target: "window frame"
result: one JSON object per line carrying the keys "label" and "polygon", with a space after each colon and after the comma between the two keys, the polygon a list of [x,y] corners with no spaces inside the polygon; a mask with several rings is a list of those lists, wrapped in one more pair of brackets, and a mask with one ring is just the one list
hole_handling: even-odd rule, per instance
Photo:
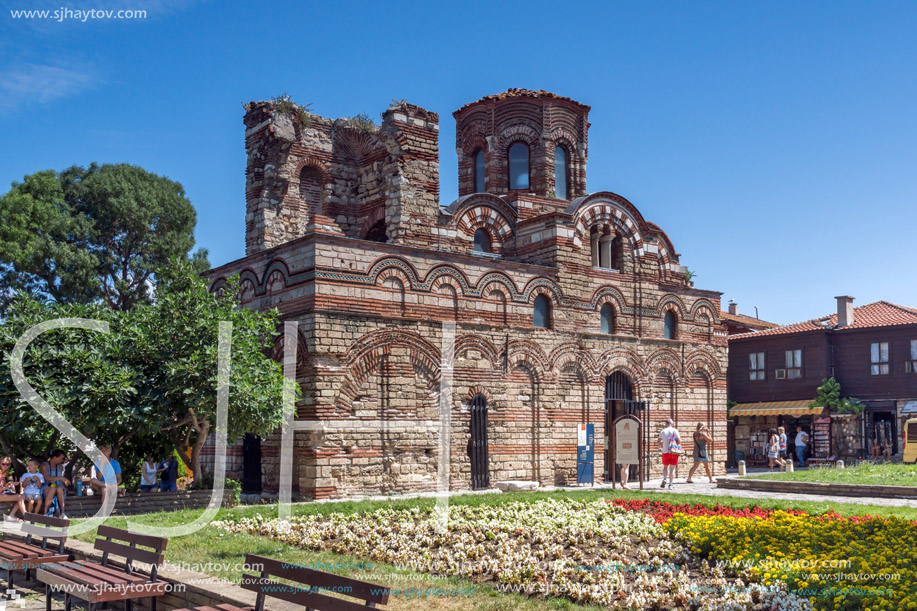
{"label": "window frame", "polygon": [[[486,155],[484,149],[478,147],[472,155],[473,181],[473,191],[476,193],[482,193],[486,192]],[[478,160],[479,154],[481,158],[481,172],[479,175]],[[481,189],[478,188],[479,177],[481,184]]]}
{"label": "window frame", "polygon": [[790,350],[785,350],[785,362],[784,360],[786,376],[785,379],[789,380],[796,379],[802,379],[803,365],[803,358],[802,349],[794,349]]}
{"label": "window frame", "polygon": [[911,339],[910,342],[910,357],[907,362],[909,366],[909,373],[917,373],[917,339]]}
{"label": "window frame", "polygon": [[888,375],[890,372],[890,357],[889,342],[871,342],[870,349],[870,373],[872,376],[883,375]]}
{"label": "window frame", "polygon": [[[479,227],[474,232],[472,238],[472,252],[480,254],[493,254],[493,241],[489,233],[486,229]],[[478,235],[483,235],[486,239],[486,249],[478,249]]]}
{"label": "window frame", "polygon": [[[663,320],[664,325],[663,332],[663,338],[667,340],[674,341],[678,340],[678,318],[673,310],[667,310],[664,315]],[[671,329],[671,334],[669,331],[669,320],[672,320]]]}
{"label": "window frame", "polygon": [[751,352],[749,355],[749,381],[762,381],[766,379],[766,361],[765,352]]}
{"label": "window frame", "polygon": [[[506,150],[506,155],[508,187],[508,191],[530,191],[532,182],[531,163],[531,149],[527,143],[523,141],[515,141]],[[513,187],[513,180],[511,156],[511,151],[518,146],[522,146],[526,152],[526,186],[520,187]]]}
{"label": "window frame", "polygon": [[[604,303],[600,309],[600,333],[607,335],[613,335],[615,332],[615,311],[613,306],[609,303]],[[607,330],[606,329],[606,312],[608,313]]]}
{"label": "window frame", "polygon": [[[560,144],[555,144],[554,157],[554,189],[555,197],[559,199],[569,200],[570,191],[569,152],[566,147]],[[557,184],[558,173],[557,154],[558,150],[562,151],[564,159],[563,168],[564,193],[562,198],[558,191]]]}
{"label": "window frame", "polygon": [[[533,301],[533,328],[537,328],[552,329],[552,304],[550,298],[543,294],[537,295]],[[543,325],[537,325],[538,305],[540,303],[544,303],[545,307],[545,311],[543,315]]]}

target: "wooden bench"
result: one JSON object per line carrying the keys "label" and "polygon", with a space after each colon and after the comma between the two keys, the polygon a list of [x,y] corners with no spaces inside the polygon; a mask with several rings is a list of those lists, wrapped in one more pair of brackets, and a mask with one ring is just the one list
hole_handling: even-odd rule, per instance
{"label": "wooden bench", "polygon": [[[135,533],[125,530],[102,525],[98,529],[94,547],[103,553],[101,563],[88,560],[64,563],[38,570],[37,579],[45,584],[46,602],[46,611],[51,611],[52,592],[63,592],[65,596],[65,610],[70,611],[73,597],[86,602],[88,611],[94,611],[97,605],[115,601],[124,601],[125,611],[130,611],[132,599],[151,598],[150,611],[156,611],[156,597],[166,593],[171,584],[157,579],[158,568],[163,563],[163,553],[168,539]],[[137,572],[133,566],[134,562],[151,565],[149,576]],[[111,555],[124,558],[124,568],[112,566],[109,561]]]}
{"label": "wooden bench", "polygon": [[[263,611],[266,597],[270,597],[304,607],[308,611],[367,611],[388,603],[389,595],[388,587],[291,564],[260,556],[249,554],[246,558],[246,566],[262,568],[260,576],[243,575],[241,587],[257,594],[255,607],[241,608],[228,604],[198,607],[193,611]],[[332,593],[349,597],[360,602],[332,596]],[[279,581],[270,577],[285,580],[293,584]],[[191,611],[189,608],[176,611]]]}
{"label": "wooden bench", "polygon": [[[55,564],[67,561],[70,556],[63,550],[67,537],[68,520],[27,513],[23,517],[22,531],[26,533],[25,542],[10,540],[0,542],[0,568],[4,568],[8,574],[8,589],[13,589],[13,575],[15,571],[23,571],[29,581],[31,571],[47,564]],[[41,540],[40,544],[36,544],[37,539]],[[57,544],[51,545],[52,540]]]}

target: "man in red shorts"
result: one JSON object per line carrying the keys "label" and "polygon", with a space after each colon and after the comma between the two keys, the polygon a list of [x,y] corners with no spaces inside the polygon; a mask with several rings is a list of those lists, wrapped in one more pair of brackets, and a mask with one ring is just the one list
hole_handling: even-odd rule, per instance
{"label": "man in red shorts", "polygon": [[674,426],[674,421],[669,417],[665,422],[665,427],[660,431],[657,442],[662,450],[663,478],[660,488],[665,488],[667,483],[670,490],[675,488],[673,484],[679,457],[678,454],[669,452],[670,444],[674,441],[680,444],[681,442],[679,431]]}

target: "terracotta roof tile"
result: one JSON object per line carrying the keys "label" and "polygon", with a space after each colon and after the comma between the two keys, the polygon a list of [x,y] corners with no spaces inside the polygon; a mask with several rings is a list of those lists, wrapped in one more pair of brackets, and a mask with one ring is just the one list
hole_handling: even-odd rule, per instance
{"label": "terracotta roof tile", "polygon": [[774,328],[779,326],[778,324],[765,321],[753,317],[742,315],[735,315],[731,314],[727,311],[720,311],[720,319],[724,321],[730,321],[735,323],[752,327],[759,327],[763,329],[770,328]]}
{"label": "terracotta roof tile", "polygon": [[917,309],[884,301],[879,301],[854,308],[854,323],[841,328],[837,328],[837,313],[811,320],[750,333],[733,335],[730,339],[739,338],[790,334],[807,332],[822,329],[829,329],[839,331],[912,324],[917,324]]}
{"label": "terracotta roof tile", "polygon": [[498,94],[485,96],[473,102],[467,103],[452,114],[458,114],[463,110],[471,106],[482,102],[502,100],[507,98],[524,97],[545,98],[566,101],[573,103],[588,110],[592,108],[571,98],[562,96],[543,90],[536,91],[532,90],[517,88],[512,88]]}

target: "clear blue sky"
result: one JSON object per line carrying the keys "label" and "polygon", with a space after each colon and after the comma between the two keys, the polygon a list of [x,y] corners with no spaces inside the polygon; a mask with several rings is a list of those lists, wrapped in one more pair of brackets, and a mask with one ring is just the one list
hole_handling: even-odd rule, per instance
{"label": "clear blue sky", "polygon": [[[587,188],[619,192],[668,233],[686,265],[697,273],[697,286],[717,290],[740,303],[740,311],[785,324],[833,312],[835,294],[853,294],[860,305],[880,298],[917,307],[915,235],[917,215],[917,2],[564,3],[514,2],[224,2],[99,0],[73,5],[66,0],[3,0],[0,29],[0,190],[33,171],[97,162],[131,162],[181,182],[198,212],[197,240],[216,265],[244,256],[244,151],[241,101],[269,98],[285,91],[323,116],[337,117],[366,112],[376,117],[394,99],[404,98],[441,114],[441,194],[445,203],[457,196],[453,110],[472,100],[513,87],[548,90],[592,105]],[[8,9],[62,7],[111,9],[146,8],[147,20],[14,21]]]}

